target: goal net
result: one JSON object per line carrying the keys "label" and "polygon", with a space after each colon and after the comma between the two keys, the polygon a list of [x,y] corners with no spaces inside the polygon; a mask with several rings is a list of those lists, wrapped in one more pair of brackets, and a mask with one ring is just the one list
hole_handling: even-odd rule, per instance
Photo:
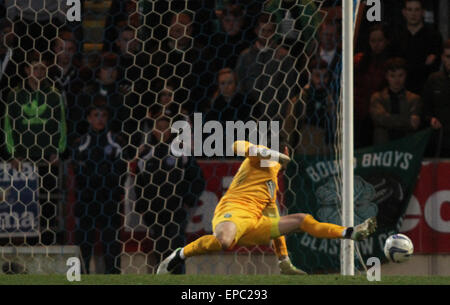
{"label": "goal net", "polygon": [[[62,262],[54,257],[60,246],[76,246],[85,273],[154,273],[158,264],[174,250],[201,236],[212,232],[211,222],[215,206],[226,191],[242,160],[201,150],[215,129],[204,129],[208,122],[218,122],[217,128],[226,126],[226,122],[268,122],[267,134],[277,135],[267,144],[287,145],[294,157],[286,172],[279,173],[278,207],[281,215],[297,212],[310,213],[319,220],[340,224],[342,175],[340,166],[342,133],[341,76],[342,64],[341,1],[298,0],[242,1],[159,1],[83,1],[80,21],[69,22],[66,15],[69,8],[54,1],[21,4],[6,0],[2,18],[1,66],[2,132],[2,165],[0,169],[0,242],[10,250],[0,255],[0,261],[7,272],[53,272],[43,260],[27,260],[10,248],[34,247],[50,251],[36,251],[59,267]],[[190,259],[177,273],[279,273],[272,245],[251,247],[238,247],[220,254]],[[340,241],[320,241],[303,234],[287,236],[287,245],[293,264],[308,272],[339,272]],[[175,156],[170,148],[177,134],[171,133],[172,124],[181,121],[192,129],[192,155]],[[306,175],[321,181],[320,187],[310,185],[301,178]],[[214,153],[226,147],[226,140],[215,142]],[[243,133],[245,139],[251,138],[252,132]],[[225,134],[225,138],[235,136],[232,131]]]}

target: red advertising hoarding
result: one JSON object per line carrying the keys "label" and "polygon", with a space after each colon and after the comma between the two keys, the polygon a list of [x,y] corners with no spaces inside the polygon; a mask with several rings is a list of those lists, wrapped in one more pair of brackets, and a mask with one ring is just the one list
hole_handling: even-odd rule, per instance
{"label": "red advertising hoarding", "polygon": [[410,237],[415,247],[415,253],[450,253],[450,162],[440,161],[442,162],[423,162],[419,178],[413,195],[410,202],[400,231]]}

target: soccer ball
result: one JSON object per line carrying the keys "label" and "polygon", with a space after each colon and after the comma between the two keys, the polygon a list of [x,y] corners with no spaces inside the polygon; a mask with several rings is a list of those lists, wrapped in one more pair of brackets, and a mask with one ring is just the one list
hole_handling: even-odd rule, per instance
{"label": "soccer ball", "polygon": [[384,250],[385,255],[389,260],[393,262],[398,263],[404,262],[408,260],[414,251],[414,247],[412,241],[406,235],[402,234],[396,234],[388,237],[385,243]]}

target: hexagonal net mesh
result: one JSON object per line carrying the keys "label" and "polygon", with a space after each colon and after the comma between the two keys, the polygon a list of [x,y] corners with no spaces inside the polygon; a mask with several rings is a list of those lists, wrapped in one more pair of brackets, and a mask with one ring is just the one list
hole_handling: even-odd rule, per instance
{"label": "hexagonal net mesh", "polygon": [[[216,120],[223,127],[226,121],[280,122],[279,144],[288,146],[293,154],[317,157],[337,153],[339,108],[340,48],[339,1],[298,0],[288,1],[136,1],[83,1],[80,21],[67,21],[67,13],[71,8],[57,1],[6,1],[2,20],[1,67],[2,131],[1,202],[0,206],[2,255],[0,259],[5,272],[53,273],[66,271],[65,258],[78,255],[82,260],[82,271],[92,273],[154,273],[157,265],[174,250],[201,236],[212,232],[211,221],[217,202],[225,192],[242,160],[217,156],[175,156],[169,148],[175,136],[169,129],[175,121],[185,121],[192,125]],[[269,244],[256,247],[238,247],[226,252],[190,259],[177,273],[279,273],[273,249]],[[296,180],[302,171],[300,162],[295,158],[288,174],[280,173],[278,199],[280,214],[296,211],[299,200],[307,202],[307,195],[300,197]],[[288,240],[288,250],[295,252],[299,239]],[[201,114],[199,121],[194,119],[194,113]]]}

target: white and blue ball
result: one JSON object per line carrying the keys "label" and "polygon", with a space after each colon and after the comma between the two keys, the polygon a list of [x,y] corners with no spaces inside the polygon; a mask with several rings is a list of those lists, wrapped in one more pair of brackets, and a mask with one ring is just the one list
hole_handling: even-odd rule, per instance
{"label": "white and blue ball", "polygon": [[409,237],[403,234],[396,234],[388,237],[385,243],[384,250],[385,255],[388,259],[390,261],[397,263],[401,263],[407,261],[414,252],[414,247],[412,242]]}

